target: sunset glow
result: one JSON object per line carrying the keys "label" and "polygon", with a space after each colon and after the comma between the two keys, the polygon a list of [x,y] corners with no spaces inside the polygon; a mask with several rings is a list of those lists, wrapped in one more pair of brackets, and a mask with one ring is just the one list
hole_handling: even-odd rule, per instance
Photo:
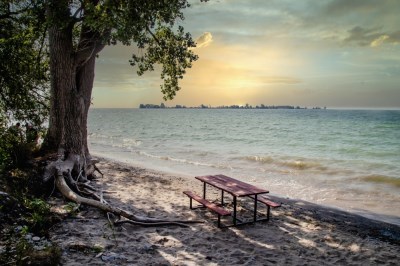
{"label": "sunset glow", "polygon": [[[367,108],[400,108],[400,28],[400,19],[396,11],[400,9],[400,2],[394,0],[376,1],[318,1],[317,5],[315,1],[212,1],[205,3],[194,1],[192,7],[185,11],[186,20],[180,23],[197,39],[197,47],[195,51],[200,57],[181,82],[182,89],[173,101],[165,102],[170,106],[178,104],[193,106],[205,104],[214,106],[247,103],[254,105],[262,103],[272,105],[286,104],[290,105]],[[128,63],[133,47],[113,46],[105,49],[98,59],[93,102],[95,107],[120,107],[129,108],[136,107],[141,103],[159,103],[163,101],[159,86],[162,82],[157,71],[138,77]]]}

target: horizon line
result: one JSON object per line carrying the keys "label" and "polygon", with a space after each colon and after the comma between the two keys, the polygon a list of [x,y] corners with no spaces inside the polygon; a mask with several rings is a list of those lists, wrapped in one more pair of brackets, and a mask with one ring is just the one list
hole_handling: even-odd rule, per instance
{"label": "horizon line", "polygon": [[[392,111],[396,111],[400,110],[400,107],[336,107],[338,106],[330,107],[326,106],[326,110],[371,110]],[[183,108],[170,107],[162,108],[151,108],[129,107],[99,107],[91,106],[90,109],[235,109],[233,108],[220,108],[216,107],[206,108],[201,108],[200,106],[196,106]],[[298,106],[303,109],[288,109],[289,110],[314,110],[312,109],[319,106],[302,106],[304,107]],[[257,108],[253,107],[252,109],[275,110],[277,109]],[[270,105],[273,106],[291,106],[293,105]],[[242,110],[244,110],[249,109],[251,108],[236,108]],[[319,110],[324,110],[325,105],[324,107],[320,107],[321,109]]]}

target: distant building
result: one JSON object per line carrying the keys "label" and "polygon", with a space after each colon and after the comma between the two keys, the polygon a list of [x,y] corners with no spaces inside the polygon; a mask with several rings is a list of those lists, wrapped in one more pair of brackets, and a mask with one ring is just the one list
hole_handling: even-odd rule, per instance
{"label": "distant building", "polygon": [[152,109],[156,108],[160,108],[160,107],[159,105],[151,104],[141,104],[140,103],[139,108],[152,108]]}
{"label": "distant building", "polygon": [[[268,106],[264,104],[261,104],[254,107],[247,103],[244,106],[234,105],[227,106],[223,105],[222,106],[212,107],[211,105],[207,105],[201,104],[200,106],[194,107],[190,107],[188,108],[206,109],[259,109],[307,109],[307,107],[294,106],[286,105],[279,105],[275,106],[275,105]],[[178,104],[173,107],[168,107],[163,103],[159,104],[161,105],[149,104],[141,104],[140,103],[139,108],[144,108],[144,109],[148,108],[152,109],[163,108],[161,109],[167,108],[171,108],[180,109],[187,108],[185,105],[180,105]],[[311,109],[323,109],[320,107],[314,107]],[[323,107],[324,110],[327,107]]]}

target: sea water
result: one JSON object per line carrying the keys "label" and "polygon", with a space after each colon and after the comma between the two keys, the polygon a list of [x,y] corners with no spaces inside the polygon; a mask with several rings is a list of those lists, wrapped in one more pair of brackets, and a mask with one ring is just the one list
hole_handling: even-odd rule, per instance
{"label": "sea water", "polygon": [[223,174],[246,181],[269,190],[271,194],[291,198],[307,200],[316,203],[340,208],[369,217],[393,223],[400,224],[400,110],[322,110],[222,109],[91,109],[89,113],[88,130],[89,147],[92,154],[178,175],[194,176],[213,174]]}

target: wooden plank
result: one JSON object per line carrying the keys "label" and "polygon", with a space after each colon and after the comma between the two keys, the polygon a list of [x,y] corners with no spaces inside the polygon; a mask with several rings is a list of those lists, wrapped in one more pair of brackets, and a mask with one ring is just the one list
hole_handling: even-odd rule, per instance
{"label": "wooden plank", "polygon": [[207,200],[202,198],[191,191],[184,191],[183,193],[200,203],[209,209],[217,213],[222,216],[226,216],[231,215],[231,212]]}
{"label": "wooden plank", "polygon": [[235,196],[245,196],[259,194],[264,193],[268,193],[269,191],[249,184],[224,175],[210,175],[206,176],[202,176],[194,177],[197,179],[211,185],[221,189]]}
{"label": "wooden plank", "polygon": [[[271,199],[266,196],[257,196],[257,201],[258,201],[267,205],[271,207],[279,207],[282,205],[279,203],[273,202]],[[249,197],[254,199],[254,196],[249,196]]]}
{"label": "wooden plank", "polygon": [[218,178],[214,176],[200,176],[198,177],[194,177],[197,179],[215,187],[235,195],[234,192],[231,187],[227,184],[218,180]]}
{"label": "wooden plank", "polygon": [[236,179],[223,175],[216,175],[217,177],[222,179],[225,182],[234,183],[236,188],[240,189],[241,190],[246,191],[249,193],[253,194],[268,193],[269,191],[252,185]]}

